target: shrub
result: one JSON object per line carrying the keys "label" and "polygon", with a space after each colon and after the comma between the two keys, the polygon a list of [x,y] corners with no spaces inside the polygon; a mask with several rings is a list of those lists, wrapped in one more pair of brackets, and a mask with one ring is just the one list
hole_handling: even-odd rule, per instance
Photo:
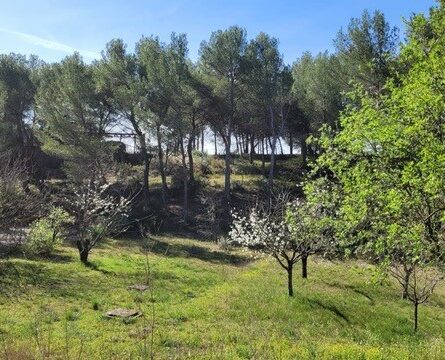
{"label": "shrub", "polygon": [[25,246],[25,250],[28,254],[35,255],[49,255],[53,252],[55,247],[63,241],[63,230],[66,225],[72,223],[72,219],[68,213],[62,209],[54,206],[46,217],[37,220],[32,223],[27,242]]}

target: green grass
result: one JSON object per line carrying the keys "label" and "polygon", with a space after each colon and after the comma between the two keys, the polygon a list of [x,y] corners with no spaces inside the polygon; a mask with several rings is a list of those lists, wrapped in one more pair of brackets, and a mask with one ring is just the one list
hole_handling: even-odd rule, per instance
{"label": "green grass", "polygon": [[[91,253],[92,267],[84,267],[78,262],[75,250],[65,246],[56,257],[46,260],[13,259],[0,261],[0,354],[0,358],[21,359],[38,359],[49,348],[49,358],[75,359],[82,345],[82,359],[141,359],[153,308],[149,291],[142,294],[126,289],[129,285],[146,282],[146,265],[148,260],[151,270],[155,313],[154,354],[157,359],[445,359],[445,288],[440,286],[428,305],[420,307],[420,332],[415,336],[412,331],[412,311],[409,303],[400,299],[400,289],[393,284],[376,285],[372,283],[372,267],[359,262],[335,263],[318,260],[310,262],[309,279],[304,281],[295,274],[295,298],[286,296],[285,274],[273,261],[266,259],[251,261],[246,253],[221,251],[215,245],[188,239],[160,237],[150,245],[151,251],[147,254],[136,240],[110,241]],[[118,306],[139,309],[146,315],[128,322],[117,319],[105,319],[103,313]]]}

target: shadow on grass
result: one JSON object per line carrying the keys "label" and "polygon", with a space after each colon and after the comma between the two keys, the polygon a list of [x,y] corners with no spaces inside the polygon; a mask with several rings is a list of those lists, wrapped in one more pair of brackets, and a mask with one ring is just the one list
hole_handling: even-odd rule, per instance
{"label": "shadow on grass", "polygon": [[116,273],[112,271],[109,271],[105,269],[100,267],[101,266],[93,262],[88,261],[86,264],[82,264],[86,267],[94,271],[100,272],[101,273],[105,275],[116,275]]}
{"label": "shadow on grass", "polygon": [[64,281],[56,273],[49,271],[45,265],[36,263],[29,262],[3,261],[0,265],[0,293],[4,295],[13,295],[19,293],[25,293],[29,285],[47,289],[55,290],[64,284]]}
{"label": "shadow on grass", "polygon": [[18,259],[31,260],[36,261],[40,260],[58,263],[67,263],[73,260],[72,256],[59,252],[54,253],[46,255],[26,255],[21,246],[17,245],[0,245],[0,260]]}
{"label": "shadow on grass", "polygon": [[355,293],[364,297],[368,300],[369,300],[371,305],[374,305],[375,302],[373,298],[368,294],[364,291],[354,286],[349,285],[345,285],[345,288],[350,290]]}
{"label": "shadow on grass", "polygon": [[311,307],[318,307],[331,312],[348,323],[350,322],[349,318],[336,306],[332,304],[326,304],[321,301],[322,300],[314,299],[310,299],[308,300],[309,302]]}
{"label": "shadow on grass", "polygon": [[149,243],[144,245],[144,248],[149,251],[156,254],[171,257],[194,258],[213,263],[237,265],[236,266],[246,265],[249,261],[247,257],[220,251],[212,251],[205,247],[194,245],[188,245],[180,243],[176,244],[156,239],[152,239]]}

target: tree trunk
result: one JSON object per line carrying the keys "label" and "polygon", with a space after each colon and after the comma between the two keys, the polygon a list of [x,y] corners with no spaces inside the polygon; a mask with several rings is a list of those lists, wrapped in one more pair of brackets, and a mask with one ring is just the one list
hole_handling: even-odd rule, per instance
{"label": "tree trunk", "polygon": [[262,160],[262,172],[264,177],[266,176],[265,163],[265,156],[264,152],[265,148],[264,143],[264,137],[261,141],[262,147],[261,162]]}
{"label": "tree trunk", "polygon": [[273,185],[274,174],[275,168],[275,153],[276,149],[277,137],[275,128],[275,124],[273,110],[271,106],[269,106],[270,118],[270,123],[272,134],[271,152],[269,173],[268,184],[270,188],[271,189]]}
{"label": "tree trunk", "polygon": [[201,152],[204,153],[204,145],[205,137],[204,130],[204,126],[202,126],[201,131]]}
{"label": "tree trunk", "polygon": [[289,132],[289,147],[290,155],[293,155],[293,137],[291,132]]}
{"label": "tree trunk", "polygon": [[189,173],[190,181],[194,181],[194,170],[193,153],[193,149],[197,149],[196,142],[196,126],[195,115],[195,111],[193,111],[192,118],[192,130],[187,146],[187,150],[189,162]]}
{"label": "tree trunk", "polygon": [[158,150],[159,170],[161,175],[162,185],[162,199],[165,206],[167,203],[167,197],[168,189],[166,180],[165,169],[163,158],[162,142],[160,129],[160,125],[159,122],[156,126],[157,144]]}
{"label": "tree trunk", "polygon": [[[183,172],[183,182],[184,190],[183,211],[183,219],[186,224],[188,223],[188,181],[186,159],[186,155],[184,149],[183,138],[181,134],[180,141],[180,146],[182,162]],[[191,139],[189,139],[188,146],[188,148],[191,148],[192,143]]]}
{"label": "tree trunk", "polygon": [[231,158],[230,147],[231,143],[229,135],[227,139],[225,142],[225,153],[226,151],[225,158],[225,182],[224,193],[227,205],[228,204],[230,203],[230,193],[231,173]]}
{"label": "tree trunk", "polygon": [[415,301],[414,304],[414,331],[417,332],[418,328],[418,305],[419,305],[417,301]]}
{"label": "tree trunk", "polygon": [[307,167],[307,152],[308,152],[306,140],[307,137],[306,134],[302,134],[301,139],[300,145],[301,151],[302,163],[302,167],[305,168]]}
{"label": "tree trunk", "polygon": [[407,269],[405,269],[405,273],[403,287],[402,295],[402,299],[406,299],[408,298],[409,282],[411,274],[411,273],[412,272]]}
{"label": "tree trunk", "polygon": [[291,298],[294,294],[293,289],[293,264],[289,263],[288,266],[287,270],[288,276],[288,294]]}
{"label": "tree trunk", "polygon": [[253,164],[253,156],[255,153],[255,149],[254,134],[252,133],[250,137],[250,159],[249,159],[251,164]]}
{"label": "tree trunk", "polygon": [[282,138],[278,137],[278,142],[280,146],[281,154],[282,155],[284,155],[284,153],[281,139]]}
{"label": "tree trunk", "polygon": [[84,265],[88,265],[89,248],[88,244],[84,244],[80,241],[77,241],[77,247],[79,252],[80,260]]}
{"label": "tree trunk", "polygon": [[214,135],[214,155],[216,156],[218,155],[217,146],[217,135],[215,130]]}
{"label": "tree trunk", "polygon": [[147,151],[145,136],[139,126],[137,122],[133,113],[130,113],[130,121],[138,139],[139,144],[141,153],[143,157],[144,166],[143,181],[143,186],[142,186],[145,203],[148,204],[149,200],[149,177],[150,157]]}
{"label": "tree trunk", "polygon": [[307,266],[308,256],[306,255],[305,254],[302,258],[302,277],[303,279],[307,279]]}
{"label": "tree trunk", "polygon": [[194,162],[193,157],[192,144],[190,140],[187,146],[187,147],[187,148],[189,164],[189,173],[190,181],[194,181]]}

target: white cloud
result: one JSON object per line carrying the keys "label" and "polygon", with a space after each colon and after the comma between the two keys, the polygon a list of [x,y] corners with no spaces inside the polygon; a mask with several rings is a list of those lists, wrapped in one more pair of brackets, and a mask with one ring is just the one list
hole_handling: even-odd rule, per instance
{"label": "white cloud", "polygon": [[34,35],[11,30],[5,29],[0,28],[0,32],[7,33],[13,35],[17,38],[27,42],[36,46],[40,46],[49,49],[65,53],[70,54],[77,52],[86,58],[91,59],[98,59],[101,57],[100,53],[81,49],[75,48],[71,46],[51,40],[39,37]]}

